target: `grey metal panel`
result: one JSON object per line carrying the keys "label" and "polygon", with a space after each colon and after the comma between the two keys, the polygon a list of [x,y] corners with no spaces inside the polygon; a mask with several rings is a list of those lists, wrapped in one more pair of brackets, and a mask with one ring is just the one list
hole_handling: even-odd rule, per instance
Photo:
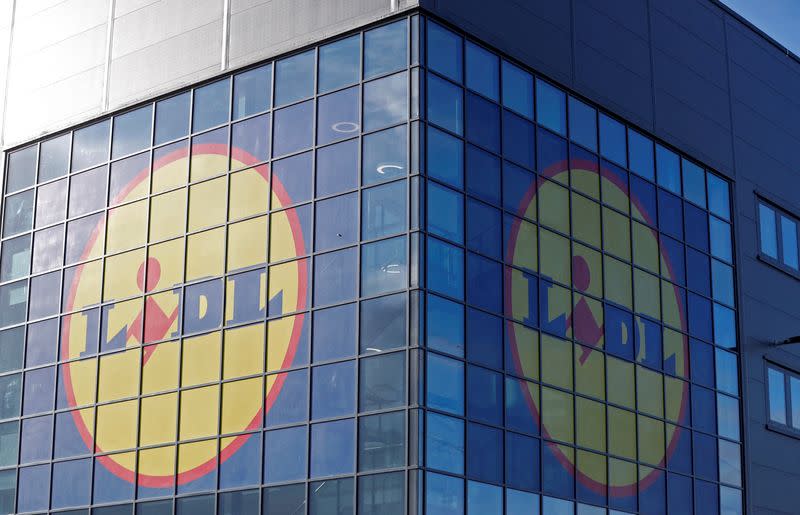
{"label": "grey metal panel", "polygon": [[176,88],[211,76],[220,71],[220,64],[222,33],[222,24],[216,21],[112,60],[110,67],[109,92],[109,109],[113,109],[127,103]]}
{"label": "grey metal panel", "polygon": [[[640,0],[618,0],[610,2],[606,0],[576,0],[576,12],[581,11],[585,12],[583,7],[588,7],[597,12],[613,20],[629,31],[639,36],[644,39],[648,39],[648,3]],[[580,30],[576,25],[576,31],[580,37]]]}
{"label": "grey metal panel", "polygon": [[[110,0],[65,0],[60,3],[29,16],[22,16],[15,19],[14,38],[12,51],[14,58],[30,55],[49,46],[107,22]],[[17,1],[17,6],[26,3]]]}
{"label": "grey metal panel", "polygon": [[651,1],[652,11],[666,16],[689,32],[702,39],[708,44],[724,52],[726,46],[724,26],[725,14],[720,10],[707,1],[688,0]]}
{"label": "grey metal panel", "polygon": [[114,11],[114,17],[120,17],[124,15],[154,4],[161,2],[161,0],[115,0]]}
{"label": "grey metal panel", "polygon": [[800,97],[789,92],[777,89],[755,75],[749,70],[737,64],[732,64],[731,69],[731,90],[734,97],[776,123],[783,130],[795,137],[800,139],[800,126],[796,123],[800,116]]}

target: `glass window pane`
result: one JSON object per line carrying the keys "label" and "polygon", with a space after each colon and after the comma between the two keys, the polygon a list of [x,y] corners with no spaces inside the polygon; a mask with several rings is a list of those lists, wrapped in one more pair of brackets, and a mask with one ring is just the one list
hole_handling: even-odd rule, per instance
{"label": "glass window pane", "polygon": [[469,93],[467,97],[466,122],[466,135],[468,140],[492,151],[498,153],[500,152],[500,109],[497,105],[487,101],[476,95]]}
{"label": "glass window pane", "polygon": [[246,490],[242,491],[226,492],[219,495],[219,504],[218,515],[260,515],[259,502],[259,494],[258,490]]}
{"label": "glass window pane", "polygon": [[17,465],[19,438],[19,421],[14,421],[0,424],[0,453],[0,467],[5,467]]}
{"label": "glass window pane", "polygon": [[711,173],[707,173],[708,198],[709,210],[713,213],[726,220],[730,220],[730,208],[729,189],[727,181]]}
{"label": "glass window pane", "polygon": [[328,146],[317,150],[316,163],[316,196],[325,196],[354,189],[358,184],[358,139],[348,141]]}
{"label": "glass window pane", "polygon": [[683,177],[683,184],[684,196],[689,200],[702,207],[706,206],[705,172],[702,168],[684,158],[682,159]]}
{"label": "glass window pane", "polygon": [[426,342],[428,347],[461,357],[464,355],[464,308],[462,304],[456,303],[434,295],[427,295],[427,318],[431,323],[426,324]]}
{"label": "glass window pane", "polygon": [[798,269],[798,252],[797,225],[794,221],[781,214],[780,219],[782,246],[782,260],[784,264],[796,270]]}
{"label": "glass window pane", "polygon": [[358,215],[358,197],[356,193],[352,193],[317,202],[316,207],[315,240],[316,250],[323,250],[353,244],[358,238],[358,229],[357,225]]}
{"label": "glass window pane", "polygon": [[542,125],[562,135],[566,134],[566,96],[563,91],[541,80],[537,79],[536,84],[536,104],[537,122]]}
{"label": "glass window pane", "polygon": [[70,133],[41,142],[39,165],[39,182],[43,182],[54,178],[63,176],[69,171]]}
{"label": "glass window pane", "polygon": [[214,495],[204,495],[202,496],[196,496],[179,498],[176,502],[176,515],[213,515],[215,510]]}
{"label": "glass window pane", "polygon": [[725,348],[735,348],[737,344],[736,337],[736,333],[735,312],[728,308],[715,303],[713,306],[714,328],[714,343]]}
{"label": "glass window pane", "polygon": [[[467,489],[467,507],[468,513],[473,514],[478,513],[486,515],[503,515],[503,491],[502,487],[481,483],[474,481],[469,481]],[[516,513],[509,510],[509,514]],[[520,512],[524,514],[529,512]]]}
{"label": "glass window pane", "polygon": [[573,97],[569,97],[569,131],[571,140],[593,151],[597,151],[597,113],[595,109],[589,105]]}
{"label": "glass window pane", "polygon": [[362,295],[368,296],[387,292],[405,287],[407,283],[407,263],[406,240],[405,236],[373,243],[362,246],[362,260],[361,283]]}
{"label": "glass window pane", "polygon": [[233,118],[234,120],[269,109],[271,93],[272,64],[263,66],[234,76],[233,109]]}
{"label": "glass window pane", "polygon": [[[538,515],[539,511],[539,495],[527,492],[510,489],[506,489],[506,515]],[[605,509],[602,514],[605,515]]]}
{"label": "glass window pane", "polygon": [[354,505],[353,501],[354,493],[354,482],[353,478],[345,478],[311,483],[309,486],[309,515],[353,515]]}
{"label": "glass window pane", "polygon": [[72,164],[72,170],[81,170],[98,164],[108,159],[109,134],[110,120],[105,120],[79,130],[73,132]]}
{"label": "glass window pane", "polygon": [[401,126],[368,135],[363,138],[362,177],[362,184],[367,185],[388,180],[406,175],[408,158],[407,153],[408,130],[406,126]]}
{"label": "glass window pane", "polygon": [[[505,158],[515,162],[530,169],[534,169],[535,159],[535,126],[526,120],[506,111],[503,116],[503,153]],[[518,192],[517,195],[522,195],[522,192]]]}
{"label": "glass window pane", "polygon": [[229,117],[230,91],[230,86],[229,79],[224,79],[214,83],[198,88],[194,90],[194,97],[192,127],[193,132],[198,132],[219,125],[228,121]]}
{"label": "glass window pane", "polygon": [[20,150],[9,153],[6,176],[6,193],[10,193],[30,186],[34,184],[36,177],[37,146],[35,144]]}
{"label": "glass window pane", "polygon": [[0,420],[19,416],[21,403],[21,374],[14,374],[0,377],[0,397],[3,401],[0,405]]}
{"label": "glass window pane", "polygon": [[49,271],[63,264],[63,260],[64,224],[36,232],[34,236],[33,255],[33,272]]}
{"label": "glass window pane", "polygon": [[761,252],[774,259],[778,259],[777,245],[776,222],[776,215],[774,210],[764,204],[759,203],[760,244]]}
{"label": "glass window pane", "polygon": [[2,373],[22,368],[23,358],[23,347],[25,331],[24,326],[15,328],[0,332],[0,373]]}
{"label": "glass window pane", "polygon": [[406,227],[406,208],[407,202],[406,181],[400,181],[362,191],[362,239],[368,240],[388,236],[403,231]]}
{"label": "glass window pane", "polygon": [[2,251],[2,256],[0,259],[0,281],[6,281],[16,279],[28,274],[30,270],[31,248],[31,238],[29,234],[25,236],[3,242]]}
{"label": "glass window pane", "polygon": [[428,74],[428,88],[427,111],[429,121],[459,135],[463,134],[463,90],[457,86],[432,74]]}
{"label": "glass window pane", "polygon": [[17,323],[24,321],[27,309],[27,302],[28,292],[26,280],[0,286],[0,327]]}
{"label": "glass window pane", "polygon": [[464,300],[464,253],[462,249],[433,238],[428,237],[427,273],[428,286],[431,290],[448,295],[454,298]]}
{"label": "glass window pane", "polygon": [[467,41],[466,46],[466,83],[467,87],[493,100],[498,101],[499,97],[499,58],[491,52],[471,42]]}
{"label": "glass window pane", "polygon": [[313,313],[313,336],[312,351],[313,361],[324,361],[353,356],[356,350],[356,305],[351,303],[346,305],[317,311]]}
{"label": "glass window pane", "polygon": [[[312,195],[312,170],[312,152],[308,152],[272,162],[272,209],[287,207],[311,199]],[[306,251],[310,250],[310,229],[311,215],[310,206],[300,206],[297,211],[308,217],[307,219],[301,218],[304,234],[309,243],[305,247]],[[277,206],[275,200],[279,202]]]}
{"label": "glass window pane", "polygon": [[771,420],[780,424],[787,424],[786,413],[786,403],[785,380],[784,374],[773,368],[768,368],[768,381],[769,403],[769,416]]}
{"label": "glass window pane", "polygon": [[601,113],[599,117],[600,139],[600,149],[601,155],[621,165],[625,167],[627,154],[626,149],[626,143],[625,126],[619,122]]}
{"label": "glass window pane", "polygon": [[467,413],[469,418],[483,422],[498,425],[502,424],[503,412],[503,382],[500,374],[475,366],[469,366],[467,372]]}
{"label": "glass window pane", "polygon": [[276,65],[275,94],[275,106],[287,104],[312,96],[314,92],[314,79],[315,59],[316,55],[314,49],[279,61]]}
{"label": "glass window pane", "polygon": [[365,301],[360,304],[361,311],[360,322],[360,347],[362,352],[378,352],[406,345],[406,299],[404,294],[398,294]]}
{"label": "glass window pane", "polygon": [[20,512],[34,511],[47,509],[49,500],[47,495],[42,495],[42,492],[50,492],[50,464],[32,466],[19,469],[19,488],[17,500],[17,507]]}
{"label": "glass window pane", "polygon": [[49,460],[51,456],[51,450],[53,424],[53,420],[52,416],[45,416],[25,419],[22,424],[20,454],[20,463],[29,463],[38,461]]}
{"label": "glass window pane", "polygon": [[406,19],[365,32],[364,51],[364,79],[369,78],[406,67],[407,59],[407,24]]}
{"label": "glass window pane", "polygon": [[5,237],[14,235],[31,229],[33,220],[33,209],[34,191],[33,189],[5,198],[5,204],[3,226],[3,236]]}
{"label": "glass window pane", "polygon": [[520,68],[506,61],[502,61],[502,91],[503,105],[530,119],[533,119],[533,76]]}
{"label": "glass window pane", "polygon": [[151,140],[152,114],[152,105],[148,105],[136,110],[114,117],[112,144],[112,157],[117,157],[130,154],[150,146]]}
{"label": "glass window pane", "polygon": [[279,156],[299,151],[309,147],[313,144],[313,118],[314,108],[313,101],[303,102],[274,112],[274,155]]}
{"label": "glass window pane", "polygon": [[298,513],[304,513],[305,509],[305,484],[292,484],[273,487],[264,489],[262,500],[263,513],[267,514]]}
{"label": "glass window pane", "polygon": [[307,478],[307,426],[301,426],[266,432],[264,438],[264,481],[266,484],[294,480],[301,480]]}
{"label": "glass window pane", "polygon": [[458,474],[464,474],[464,422],[459,419],[429,412],[427,416],[426,437],[426,463],[427,467]]}
{"label": "glass window pane", "polygon": [[459,243],[463,243],[463,228],[464,222],[463,195],[433,182],[429,182],[427,201],[428,207],[428,230],[432,233]]}
{"label": "glass window pane", "polygon": [[429,20],[427,29],[428,64],[430,68],[457,82],[462,82],[462,55],[463,51],[462,47],[463,41],[460,36]]}
{"label": "glass window pane", "polygon": [[403,122],[408,119],[408,84],[407,73],[404,72],[370,82],[364,85],[364,130],[369,131]]}
{"label": "glass window pane", "polygon": [[467,192],[489,202],[500,205],[500,190],[501,186],[500,173],[500,160],[496,157],[473,146],[469,145],[467,147],[466,172],[466,188]]}
{"label": "glass window pane", "polygon": [[363,412],[402,406],[405,396],[405,379],[406,371],[404,354],[399,352],[362,359],[359,364],[359,410]]}
{"label": "glass window pane", "polygon": [[35,224],[37,228],[59,221],[64,220],[66,215],[67,195],[67,179],[63,179],[40,187],[38,189],[36,204],[36,220]]}
{"label": "glass window pane", "polygon": [[433,408],[457,414],[464,414],[464,366],[461,362],[435,354],[429,352],[427,367],[427,405]]}
{"label": "glass window pane", "polygon": [[426,513],[434,513],[438,515],[464,515],[464,483],[463,479],[428,472],[425,474],[426,480],[426,493],[425,497],[426,509]]}
{"label": "glass window pane", "polygon": [[351,88],[319,98],[317,106],[318,111],[317,126],[317,144],[321,145],[356,135],[360,127],[358,123],[358,88]]}
{"label": "glass window pane", "polygon": [[354,469],[355,431],[355,419],[350,419],[312,425],[311,432],[311,477],[316,477],[352,473]]}
{"label": "glass window pane", "polygon": [[69,217],[79,216],[105,207],[106,203],[106,184],[108,172],[108,168],[105,166],[75,175],[70,178],[70,193],[68,212]]}
{"label": "glass window pane", "polygon": [[658,184],[672,192],[677,194],[681,194],[680,169],[680,163],[678,155],[671,151],[660,145],[656,144],[656,168]]}
{"label": "glass window pane", "polygon": [[403,515],[405,502],[405,483],[404,474],[400,472],[363,476],[358,477],[358,514],[363,515]]}
{"label": "glass window pane", "polygon": [[355,361],[339,363],[315,367],[312,374],[312,415],[313,419],[326,418],[351,414],[355,411]]}
{"label": "glass window pane", "polygon": [[507,483],[510,486],[527,490],[538,490],[540,486],[540,445],[539,440],[507,431],[505,445],[505,464]]}
{"label": "glass window pane", "polygon": [[360,54],[360,46],[361,40],[358,34],[345,39],[319,47],[319,80],[318,88],[319,92],[325,92],[355,83],[359,80]]}
{"label": "glass window pane", "polygon": [[428,127],[427,134],[427,163],[428,175],[459,188],[463,188],[463,141],[433,127]]}
{"label": "glass window pane", "polygon": [[185,136],[189,133],[189,123],[190,93],[188,92],[160,101],[156,105],[155,134],[155,144],[159,144]]}
{"label": "glass window pane", "polygon": [[655,169],[653,143],[649,138],[629,128],[628,131],[628,138],[629,166],[631,170],[641,176],[653,181],[655,177]]}
{"label": "glass window pane", "polygon": [[363,417],[359,418],[359,471],[365,471],[399,467],[405,465],[405,411]]}

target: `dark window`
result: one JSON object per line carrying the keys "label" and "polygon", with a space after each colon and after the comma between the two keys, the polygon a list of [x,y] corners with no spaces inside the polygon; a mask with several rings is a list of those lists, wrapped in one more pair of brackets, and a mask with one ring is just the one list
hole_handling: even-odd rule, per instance
{"label": "dark window", "polygon": [[766,367],[767,377],[768,405],[768,416],[770,423],[800,431],[800,374],[796,374],[770,364]]}
{"label": "dark window", "polygon": [[798,219],[773,205],[759,199],[758,204],[759,233],[760,237],[760,252],[762,257],[773,263],[797,273],[800,268],[798,253]]}
{"label": "dark window", "polygon": [[433,22],[428,22],[427,40],[428,52],[428,64],[430,68],[455,81],[460,83],[462,80],[462,66],[463,50],[462,46],[463,42],[462,38],[456,34]]}

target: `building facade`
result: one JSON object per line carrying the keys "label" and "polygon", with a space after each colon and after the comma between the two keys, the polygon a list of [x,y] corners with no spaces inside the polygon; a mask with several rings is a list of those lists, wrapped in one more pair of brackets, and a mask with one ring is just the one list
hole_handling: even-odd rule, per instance
{"label": "building facade", "polygon": [[[800,62],[714,1],[630,1],[627,8],[601,2],[486,3],[337,1],[323,7],[274,1],[111,1],[91,5],[67,2],[9,3],[0,277],[0,513],[139,514],[547,514],[560,515],[793,513],[800,428],[800,354],[789,345],[772,345],[795,334],[796,308],[775,299],[791,297],[799,277],[797,202],[779,177],[795,185],[785,148],[796,138],[786,119],[800,104],[789,86],[800,82]],[[78,33],[38,46],[27,33],[69,13]],[[77,56],[47,76],[23,61],[54,60],[69,50]],[[72,75],[96,48],[93,37],[107,45],[90,70]],[[32,114],[17,111],[35,95],[43,97]]]}

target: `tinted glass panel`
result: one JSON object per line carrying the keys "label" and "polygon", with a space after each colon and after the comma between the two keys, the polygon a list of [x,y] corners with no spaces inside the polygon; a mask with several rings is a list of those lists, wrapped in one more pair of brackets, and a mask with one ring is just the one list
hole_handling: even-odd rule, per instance
{"label": "tinted glass panel", "polygon": [[271,91],[272,65],[267,65],[236,75],[234,79],[233,119],[236,119],[267,110],[269,108],[271,97]]}
{"label": "tinted glass panel", "polygon": [[44,141],[42,142],[40,150],[39,175],[39,182],[41,182],[65,175],[69,171],[70,139],[69,133],[64,135]]}
{"label": "tinted glass panel", "polygon": [[360,49],[361,37],[357,35],[320,47],[319,52],[319,81],[318,88],[320,92],[324,92],[339,88],[358,81],[360,68]]}
{"label": "tinted glass panel", "polygon": [[466,42],[466,83],[467,87],[495,101],[499,100],[499,58],[495,55],[487,50],[471,42]]}
{"label": "tinted glass panel", "polygon": [[314,92],[314,75],[316,52],[312,50],[286,59],[281,60],[276,63],[275,96],[275,106],[282,105],[312,96]]}
{"label": "tinted glass panel", "polygon": [[155,135],[155,145],[186,136],[189,132],[190,92],[187,92],[161,101],[156,104]]}
{"label": "tinted glass panel", "polygon": [[364,46],[365,50],[364,61],[364,77],[368,78],[406,67],[407,59],[407,23],[405,19],[391,24],[368,31],[364,35]]}
{"label": "tinted glass panel", "polygon": [[112,142],[112,157],[117,157],[135,152],[143,149],[151,145],[152,109],[152,105],[147,106],[121,115],[114,118]]}

